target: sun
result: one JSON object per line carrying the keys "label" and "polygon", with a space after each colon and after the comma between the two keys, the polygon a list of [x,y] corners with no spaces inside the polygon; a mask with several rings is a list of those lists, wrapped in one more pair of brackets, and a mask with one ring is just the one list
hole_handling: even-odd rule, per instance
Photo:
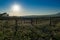
{"label": "sun", "polygon": [[17,5],[15,5],[12,7],[13,11],[19,11],[19,6]]}
{"label": "sun", "polygon": [[9,15],[12,16],[20,16],[21,14],[21,9],[22,11],[21,6],[22,5],[19,5],[15,3],[16,4],[11,5],[11,10],[10,8],[11,11]]}
{"label": "sun", "polygon": [[19,4],[16,4],[12,5],[12,11],[15,12],[21,11],[21,6],[17,5]]}

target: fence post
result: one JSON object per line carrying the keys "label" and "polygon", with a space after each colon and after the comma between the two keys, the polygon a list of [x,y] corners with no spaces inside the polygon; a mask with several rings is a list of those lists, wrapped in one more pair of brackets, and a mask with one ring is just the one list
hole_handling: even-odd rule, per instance
{"label": "fence post", "polygon": [[16,18],[15,20],[15,24],[14,31],[14,35],[13,40],[16,40],[17,28],[18,26]]}
{"label": "fence post", "polygon": [[[49,27],[50,26],[51,28],[51,15],[49,19],[50,21]],[[54,40],[52,38],[52,35],[50,35],[50,40]],[[52,34],[52,30],[50,33]]]}
{"label": "fence post", "polygon": [[50,19],[50,24],[49,24],[51,27],[51,16]]}
{"label": "fence post", "polygon": [[31,24],[33,27],[33,19],[31,17]]}
{"label": "fence post", "polygon": [[[52,20],[52,18],[55,18],[53,17],[50,17],[50,27],[51,27],[55,26],[51,24],[54,22]],[[50,32],[51,36],[50,34],[50,40],[54,40],[53,37],[53,31]]]}

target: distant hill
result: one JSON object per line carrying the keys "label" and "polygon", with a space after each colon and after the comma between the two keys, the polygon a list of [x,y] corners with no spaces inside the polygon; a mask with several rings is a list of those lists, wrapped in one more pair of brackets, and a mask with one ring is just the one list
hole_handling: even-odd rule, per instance
{"label": "distant hill", "polygon": [[54,15],[60,16],[60,13],[58,13]]}
{"label": "distant hill", "polygon": [[52,15],[49,15],[53,17],[60,16],[60,12]]}
{"label": "distant hill", "polygon": [[10,16],[6,13],[2,13],[1,12],[0,17],[3,17]]}
{"label": "distant hill", "polygon": [[44,17],[60,17],[60,13],[55,13],[57,14],[47,15],[35,15],[23,16],[21,17],[28,18],[35,18],[39,17],[37,18]]}
{"label": "distant hill", "polygon": [[[54,17],[60,17],[60,13],[55,13],[57,14],[47,15],[34,15],[22,16],[1,16],[3,17],[14,18],[43,18],[47,17],[45,18]],[[0,14],[1,15],[5,15],[6,13],[2,14]]]}

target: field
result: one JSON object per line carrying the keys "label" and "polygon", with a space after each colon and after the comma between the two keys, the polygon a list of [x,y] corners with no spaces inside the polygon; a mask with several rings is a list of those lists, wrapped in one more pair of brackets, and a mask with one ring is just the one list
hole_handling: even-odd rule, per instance
{"label": "field", "polygon": [[20,19],[15,18],[15,19],[11,18],[7,19],[9,18],[3,18],[5,19],[1,18],[0,19],[0,40],[60,40],[60,17],[50,17],[48,18],[20,18],[22,19],[18,18]]}

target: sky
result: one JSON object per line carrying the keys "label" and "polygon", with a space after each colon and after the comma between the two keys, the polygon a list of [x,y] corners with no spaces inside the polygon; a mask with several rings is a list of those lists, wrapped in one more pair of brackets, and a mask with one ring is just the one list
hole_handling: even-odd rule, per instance
{"label": "sky", "polygon": [[7,12],[7,13],[11,13],[12,9],[11,11],[11,8],[15,3],[19,5],[20,7],[21,5],[20,9],[21,8],[19,12],[16,13],[20,13],[17,15],[22,15],[20,14],[25,15],[44,15],[55,14],[59,12],[60,12],[60,0],[0,0],[0,13]]}

